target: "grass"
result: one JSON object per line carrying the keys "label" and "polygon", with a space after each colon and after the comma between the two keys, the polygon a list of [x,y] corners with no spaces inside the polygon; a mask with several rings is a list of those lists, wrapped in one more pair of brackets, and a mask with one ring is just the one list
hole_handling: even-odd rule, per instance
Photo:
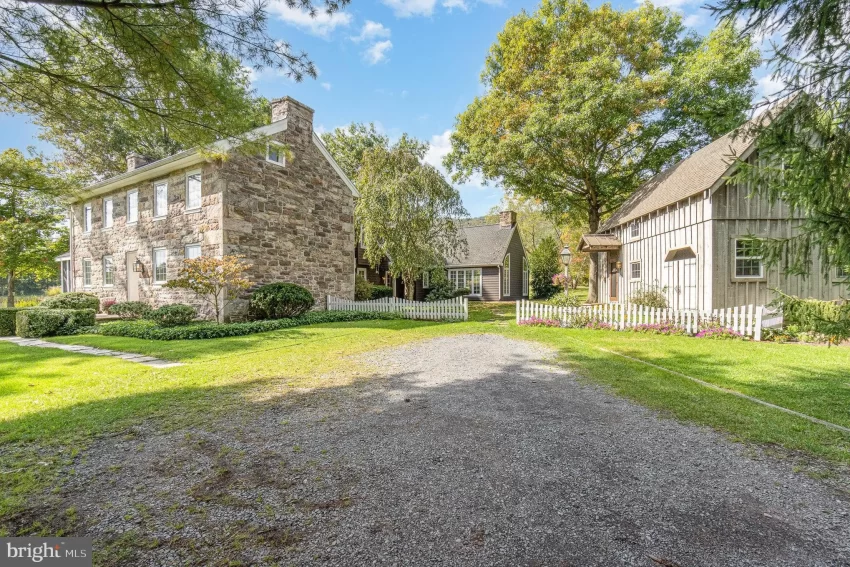
{"label": "grass", "polygon": [[705,388],[678,376],[598,349],[603,348],[648,362],[850,428],[850,349],[697,339],[599,331],[516,327],[513,303],[470,303],[470,322],[446,324],[408,321],[375,321],[327,324],[224,339],[183,341],[151,341],[121,337],[81,336],[55,338],[57,342],[82,344],[144,354],[186,363],[182,367],[155,369],[117,359],[79,355],[58,350],[26,348],[0,342],[0,527],[4,518],[17,527],[56,533],[58,528],[15,518],[34,494],[44,494],[58,483],[58,471],[100,435],[124,435],[138,424],[167,429],[214,423],[217,419],[288,394],[300,388],[332,388],[368,378],[370,372],[352,363],[352,357],[375,349],[453,333],[500,333],[513,338],[542,342],[556,350],[561,361],[578,371],[585,379],[676,418],[716,428],[741,440],[780,447],[837,463],[850,464],[850,436],[755,403]]}

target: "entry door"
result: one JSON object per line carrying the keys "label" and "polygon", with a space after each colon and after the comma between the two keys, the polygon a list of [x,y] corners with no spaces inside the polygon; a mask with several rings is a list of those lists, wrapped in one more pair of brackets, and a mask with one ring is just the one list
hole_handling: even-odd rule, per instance
{"label": "entry door", "polygon": [[127,301],[139,301],[139,273],[133,270],[137,257],[137,251],[133,251],[126,254],[126,274],[127,296]]}
{"label": "entry door", "polygon": [[610,302],[619,302],[619,275],[617,267],[617,261],[609,261],[609,298]]}

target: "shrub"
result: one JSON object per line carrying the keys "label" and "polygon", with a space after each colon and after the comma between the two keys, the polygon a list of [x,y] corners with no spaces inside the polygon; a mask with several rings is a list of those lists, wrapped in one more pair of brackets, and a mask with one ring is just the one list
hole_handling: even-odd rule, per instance
{"label": "shrub", "polygon": [[355,282],[355,292],[354,296],[356,301],[363,301],[372,299],[373,285],[364,278],[356,275]]}
{"label": "shrub", "polygon": [[370,299],[372,300],[384,298],[388,297],[392,297],[393,293],[392,287],[383,285],[372,285],[372,287]]}
{"label": "shrub", "polygon": [[16,315],[16,334],[21,337],[37,337],[74,334],[77,329],[94,325],[96,310],[92,309],[58,309],[38,308],[20,310]]}
{"label": "shrub", "polygon": [[46,298],[39,306],[47,309],[91,309],[97,311],[100,306],[100,299],[95,295],[90,293],[76,292],[70,292]]}
{"label": "shrub", "polygon": [[673,336],[688,336],[689,334],[685,328],[669,323],[657,323],[653,324],[640,324],[627,329],[637,333],[662,335]]}
{"label": "shrub", "polygon": [[123,319],[141,319],[146,317],[153,310],[148,304],[138,301],[129,301],[114,304],[108,308],[108,313],[112,315],[116,315]]}
{"label": "shrub", "polygon": [[[391,313],[370,312],[314,311],[295,318],[251,321],[250,322],[217,324],[208,322],[200,322],[178,327],[160,327],[149,321],[118,321],[102,324],[97,327],[96,332],[108,336],[119,336],[153,340],[189,340],[210,339],[239,336],[284,329],[305,325],[327,323],[373,320],[391,320],[400,319],[399,315]],[[85,329],[88,333],[94,329]]]}
{"label": "shrub", "polygon": [[548,302],[549,304],[560,307],[577,307],[582,305],[582,301],[574,294],[572,295],[568,295],[565,293],[556,293]]}
{"label": "shrub", "polygon": [[292,283],[274,283],[262,286],[253,292],[249,302],[249,314],[255,319],[277,319],[297,317],[305,313],[314,306],[315,301],[311,293],[303,287]]}
{"label": "shrub", "polygon": [[110,308],[118,302],[114,299],[105,299],[101,301],[100,308],[100,313],[108,313]]}
{"label": "shrub", "polygon": [[428,302],[439,301],[468,295],[472,292],[467,288],[461,288],[455,289],[452,283],[446,280],[431,284],[430,290],[424,300]]}
{"label": "shrub", "polygon": [[61,288],[60,286],[51,286],[46,290],[45,295],[49,297],[60,295],[62,293]]}
{"label": "shrub", "polygon": [[528,261],[530,272],[530,297],[537,299],[547,299],[553,296],[561,289],[552,282],[553,275],[561,271],[559,259],[559,243],[550,235],[541,240],[539,244],[528,254]]}
{"label": "shrub", "polygon": [[652,308],[663,309],[668,307],[666,296],[667,287],[651,286],[641,287],[630,293],[630,302],[637,305],[646,306]]}
{"label": "shrub", "polygon": [[556,319],[550,319],[534,317],[531,317],[526,319],[521,320],[519,324],[525,326],[552,327],[561,327],[562,325],[560,321]]}
{"label": "shrub", "polygon": [[695,336],[696,338],[700,338],[716,340],[745,340],[745,337],[741,334],[725,327],[712,325],[702,328]]}
{"label": "shrub", "polygon": [[[804,299],[779,293],[779,299],[772,305],[778,305],[783,311],[786,325],[798,328],[800,333],[806,333],[811,342],[820,342],[813,339],[823,338],[830,344],[838,344],[850,338],[850,302],[845,302],[824,301],[812,299]],[[802,341],[804,337],[797,337]]]}
{"label": "shrub", "polygon": [[0,308],[0,336],[12,336],[16,334],[16,316],[17,312],[28,308],[24,307],[16,307],[14,308]]}
{"label": "shrub", "polygon": [[220,258],[209,256],[202,256],[197,258],[184,260],[177,278],[169,281],[164,286],[168,288],[185,289],[193,291],[203,300],[212,307],[217,321],[221,322],[227,305],[236,299],[240,292],[249,288],[251,284],[243,275],[250,266],[241,262],[242,255],[226,255]]}
{"label": "shrub", "polygon": [[584,328],[595,330],[616,330],[614,326],[608,323],[600,321],[593,319],[584,324]]}
{"label": "shrub", "polygon": [[172,304],[165,305],[148,313],[146,318],[163,327],[169,327],[185,325],[193,321],[196,315],[196,311],[194,307],[183,304]]}

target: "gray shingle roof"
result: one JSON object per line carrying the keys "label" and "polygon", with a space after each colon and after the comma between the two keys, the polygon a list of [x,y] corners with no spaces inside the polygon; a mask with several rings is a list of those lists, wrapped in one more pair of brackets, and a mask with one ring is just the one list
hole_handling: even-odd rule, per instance
{"label": "gray shingle roof", "polygon": [[605,231],[697,194],[710,188],[725,175],[736,158],[748,150],[754,140],[747,127],[732,131],[719,138],[668,169],[656,175],[645,183],[600,227],[599,231]]}
{"label": "gray shingle roof", "polygon": [[447,260],[446,266],[484,266],[501,265],[513,234],[516,229],[516,224],[511,228],[503,228],[498,224],[469,227],[461,227],[460,229],[466,239],[468,248],[467,253]]}

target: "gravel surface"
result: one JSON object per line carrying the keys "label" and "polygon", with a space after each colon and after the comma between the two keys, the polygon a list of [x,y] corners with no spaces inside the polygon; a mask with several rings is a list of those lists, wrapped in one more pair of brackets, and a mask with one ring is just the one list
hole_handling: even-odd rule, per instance
{"label": "gravel surface", "polygon": [[133,438],[101,441],[74,465],[75,473],[61,494],[65,506],[74,506],[86,527],[78,535],[94,536],[96,549],[111,541],[117,550],[135,549],[115,565],[243,564],[248,565],[661,565],[686,567],[704,565],[850,565],[850,505],[846,496],[807,476],[793,472],[792,465],[728,441],[712,431],[661,418],[643,408],[576,380],[571,373],[546,361],[552,353],[536,345],[486,334],[437,339],[370,354],[362,360],[376,369],[376,377],[345,387],[290,394],[202,430],[161,433],[139,429]]}

